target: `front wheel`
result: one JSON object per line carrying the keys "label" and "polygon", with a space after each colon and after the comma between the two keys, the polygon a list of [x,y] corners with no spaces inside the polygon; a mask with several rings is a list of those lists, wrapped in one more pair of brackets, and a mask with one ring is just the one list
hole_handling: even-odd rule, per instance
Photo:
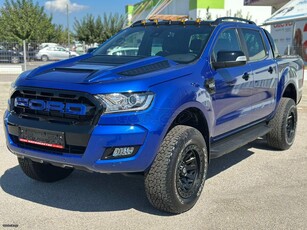
{"label": "front wheel", "polygon": [[274,118],[269,122],[269,126],[273,129],[267,134],[267,139],[268,145],[279,150],[285,150],[290,148],[294,142],[296,132],[297,122],[297,110],[296,105],[293,99],[287,98],[281,98],[281,100]]}
{"label": "front wheel", "polygon": [[171,213],[177,214],[187,211],[193,207],[197,201],[204,185],[208,166],[208,156],[206,143],[202,135],[197,129],[187,126],[180,125],[173,128],[166,136],[162,144],[154,162],[149,171],[145,176],[145,188],[147,196],[151,204],[157,209]]}
{"label": "front wheel", "polygon": [[62,168],[54,166],[50,164],[40,163],[38,163],[26,158],[18,158],[19,164],[23,172],[29,177],[35,180],[43,182],[53,182],[61,180],[67,177],[72,173],[73,169],[71,168]]}

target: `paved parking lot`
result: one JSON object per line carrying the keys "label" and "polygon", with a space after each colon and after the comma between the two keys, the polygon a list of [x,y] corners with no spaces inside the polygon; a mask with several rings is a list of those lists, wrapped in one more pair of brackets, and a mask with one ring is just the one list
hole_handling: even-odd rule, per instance
{"label": "paved parking lot", "polygon": [[[65,180],[51,184],[41,183],[31,180],[25,176],[17,165],[17,158],[6,149],[3,134],[3,125],[0,121],[0,186],[0,227],[7,229],[6,225],[17,226],[21,229],[166,229],[307,229],[307,105],[307,84],[305,80],[305,94],[301,103],[298,108],[299,114],[299,123],[297,136],[295,144],[290,150],[282,152],[275,151],[267,147],[264,140],[259,139],[248,145],[221,158],[213,160],[210,166],[209,175],[205,188],[197,204],[192,210],[180,215],[167,215],[153,209],[147,200],[145,195],[142,177],[128,177],[121,175],[107,175],[77,171]],[[3,116],[10,82],[0,83],[0,117]]]}

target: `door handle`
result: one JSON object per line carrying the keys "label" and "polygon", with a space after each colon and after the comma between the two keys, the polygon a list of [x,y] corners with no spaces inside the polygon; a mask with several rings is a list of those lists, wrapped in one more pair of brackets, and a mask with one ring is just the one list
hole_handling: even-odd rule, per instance
{"label": "door handle", "polygon": [[271,66],[270,66],[268,70],[269,73],[272,74],[274,70]]}
{"label": "door handle", "polygon": [[249,77],[249,73],[245,72],[247,73],[243,73],[245,74],[241,77],[246,81],[248,81]]}

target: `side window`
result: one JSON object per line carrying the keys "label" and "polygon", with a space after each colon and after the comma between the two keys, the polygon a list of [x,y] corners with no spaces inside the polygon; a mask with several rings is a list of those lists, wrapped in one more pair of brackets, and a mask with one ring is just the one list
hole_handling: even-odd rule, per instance
{"label": "side window", "polygon": [[219,35],[219,36],[216,43],[215,44],[214,49],[213,47],[212,60],[213,62],[217,60],[217,56],[218,52],[223,51],[242,51],[239,40],[238,35],[236,29],[228,29],[224,31]]}
{"label": "side window", "polygon": [[57,51],[65,52],[67,51],[63,48],[59,47],[56,48]]}
{"label": "side window", "polygon": [[255,61],[263,59],[266,57],[266,51],[261,34],[256,30],[246,29],[242,29],[244,39],[246,43],[249,56],[249,58],[251,61]]}

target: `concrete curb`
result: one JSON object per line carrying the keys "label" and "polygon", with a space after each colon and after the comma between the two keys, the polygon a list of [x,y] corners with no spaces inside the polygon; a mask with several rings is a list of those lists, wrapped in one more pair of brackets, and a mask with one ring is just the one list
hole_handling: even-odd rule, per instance
{"label": "concrete curb", "polygon": [[23,70],[22,65],[0,65],[0,73],[18,74],[22,73]]}

